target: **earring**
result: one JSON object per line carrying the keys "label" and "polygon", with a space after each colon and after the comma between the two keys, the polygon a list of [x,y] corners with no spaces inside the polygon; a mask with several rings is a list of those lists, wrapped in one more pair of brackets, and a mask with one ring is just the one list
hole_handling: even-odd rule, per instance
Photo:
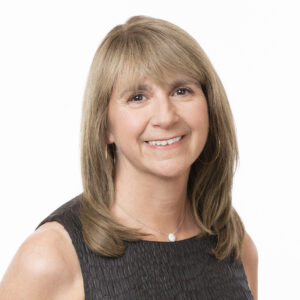
{"label": "earring", "polygon": [[105,158],[107,161],[108,155],[108,144],[106,144],[105,149]]}

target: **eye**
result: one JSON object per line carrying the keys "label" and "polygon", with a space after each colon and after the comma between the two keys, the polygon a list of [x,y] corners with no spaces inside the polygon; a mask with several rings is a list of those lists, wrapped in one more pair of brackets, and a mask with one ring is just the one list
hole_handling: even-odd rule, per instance
{"label": "eye", "polygon": [[193,93],[191,92],[193,91],[187,88],[185,88],[181,87],[183,88],[178,88],[175,93],[178,93],[180,95],[186,95],[188,93],[189,94]]}
{"label": "eye", "polygon": [[131,96],[130,96],[128,100],[130,102],[137,102],[135,103],[139,102],[142,102],[143,100],[144,95],[142,94],[135,94]]}

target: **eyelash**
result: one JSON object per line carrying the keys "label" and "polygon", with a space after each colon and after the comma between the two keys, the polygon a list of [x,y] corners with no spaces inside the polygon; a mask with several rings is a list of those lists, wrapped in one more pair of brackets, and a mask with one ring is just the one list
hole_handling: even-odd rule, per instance
{"label": "eyelash", "polygon": [[[128,101],[130,102],[134,102],[139,103],[137,102],[141,102],[144,100],[140,100],[134,101],[134,98],[138,96],[144,96],[144,95],[140,93],[136,93],[138,94],[135,94],[129,97]],[[177,92],[179,90],[184,90],[184,91],[189,93],[190,95],[192,92],[192,90],[188,88],[179,88],[175,91]],[[185,96],[184,94],[183,96]]]}

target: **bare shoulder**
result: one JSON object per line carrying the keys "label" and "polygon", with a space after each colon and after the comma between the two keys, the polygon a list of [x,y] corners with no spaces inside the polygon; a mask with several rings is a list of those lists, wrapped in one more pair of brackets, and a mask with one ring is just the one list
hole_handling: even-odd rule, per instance
{"label": "bare shoulder", "polygon": [[242,260],[249,286],[254,297],[254,299],[257,299],[258,281],[258,252],[254,242],[247,232],[246,231],[245,235],[242,248]]}
{"label": "bare shoulder", "polygon": [[11,299],[22,299],[26,300],[29,299],[33,300],[38,299],[84,299],[83,284],[80,267],[74,247],[70,238],[63,226],[56,222],[50,222],[43,225],[26,239],[20,247],[15,255],[0,284],[0,299],[6,300]]}

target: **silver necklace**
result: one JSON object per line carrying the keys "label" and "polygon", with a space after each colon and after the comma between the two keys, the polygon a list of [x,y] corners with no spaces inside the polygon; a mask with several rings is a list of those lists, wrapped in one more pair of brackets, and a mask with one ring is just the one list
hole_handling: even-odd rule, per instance
{"label": "silver necklace", "polygon": [[166,233],[161,231],[157,229],[155,229],[146,224],[139,220],[135,218],[130,215],[120,206],[116,203],[115,203],[126,215],[138,222],[150,229],[151,229],[165,235],[167,235],[168,239],[172,242],[176,241],[176,237],[175,235],[180,228],[183,222],[187,209],[187,206],[186,208],[182,218],[175,231],[171,233]]}

